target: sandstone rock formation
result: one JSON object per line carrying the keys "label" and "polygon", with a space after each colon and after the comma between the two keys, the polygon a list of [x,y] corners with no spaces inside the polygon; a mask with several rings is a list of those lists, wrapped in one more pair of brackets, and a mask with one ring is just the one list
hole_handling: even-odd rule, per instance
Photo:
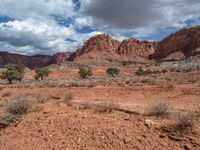
{"label": "sandstone rock formation", "polygon": [[146,63],[150,63],[149,58],[148,60],[149,55],[153,54],[155,51],[155,50],[157,43],[155,42],[141,41],[133,39],[127,39],[129,40],[124,40],[120,45],[120,46],[117,50],[117,52],[120,56],[121,57],[121,61],[125,62]]}
{"label": "sandstone rock formation", "polygon": [[[157,59],[162,59],[172,54],[172,53],[176,53],[178,52],[182,55],[183,53],[186,58],[189,57],[194,54],[197,49],[200,48],[200,26],[198,26],[191,28],[187,29],[183,29],[169,36],[162,41],[158,43],[156,50],[156,52],[152,55],[149,57]],[[182,57],[181,55],[180,57]]]}
{"label": "sandstone rock formation", "polygon": [[120,42],[111,38],[110,36],[103,34],[102,35],[98,35],[91,38],[87,41],[86,41],[84,45],[81,49],[77,50],[73,56],[73,60],[76,62],[82,63],[86,63],[102,64],[109,63],[110,61],[114,61],[119,60],[119,56],[116,52],[120,44]]}
{"label": "sandstone rock formation", "polygon": [[147,58],[155,52],[156,42],[139,41],[134,39],[130,39],[120,42],[111,38],[110,36],[103,34],[102,35],[98,35],[89,39],[84,45],[82,48],[77,51],[72,55],[72,59],[76,62],[83,63],[104,64],[108,64],[114,62],[119,62],[124,63],[128,62],[133,63],[148,63],[151,61]]}

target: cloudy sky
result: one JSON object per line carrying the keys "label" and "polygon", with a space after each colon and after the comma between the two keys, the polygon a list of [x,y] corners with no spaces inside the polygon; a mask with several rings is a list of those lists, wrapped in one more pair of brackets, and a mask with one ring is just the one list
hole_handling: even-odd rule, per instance
{"label": "cloudy sky", "polygon": [[143,40],[153,40],[157,41],[161,40],[168,35],[182,28],[200,25],[200,0],[33,0],[35,1],[27,0],[0,0],[0,51],[8,51],[14,53],[26,54],[30,55],[39,54],[53,54],[57,52],[73,51],[80,47],[89,37],[99,34],[104,33],[108,34],[121,41],[126,38],[135,38]]}

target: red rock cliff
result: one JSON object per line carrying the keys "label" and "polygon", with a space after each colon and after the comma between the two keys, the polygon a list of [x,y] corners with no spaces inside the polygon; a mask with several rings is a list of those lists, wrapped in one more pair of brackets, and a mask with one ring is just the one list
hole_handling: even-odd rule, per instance
{"label": "red rock cliff", "polygon": [[200,26],[199,26],[188,29],[183,29],[173,34],[166,38],[162,41],[158,43],[156,50],[156,51],[152,56],[151,54],[151,58],[161,59],[166,57],[174,53],[175,53],[179,52],[182,56],[182,54],[186,57],[188,57],[192,55],[193,51],[198,50],[196,49],[200,48]]}

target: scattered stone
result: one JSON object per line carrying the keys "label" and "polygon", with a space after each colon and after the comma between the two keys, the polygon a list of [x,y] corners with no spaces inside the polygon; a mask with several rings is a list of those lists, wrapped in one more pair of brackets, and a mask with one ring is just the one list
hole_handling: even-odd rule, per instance
{"label": "scattered stone", "polygon": [[185,144],[187,145],[184,145],[184,149],[186,150],[190,150],[192,148],[189,144]]}
{"label": "scattered stone", "polygon": [[148,119],[145,119],[144,121],[144,125],[148,127],[146,128],[149,128],[150,129],[154,123],[154,122]]}
{"label": "scattered stone", "polygon": [[163,138],[167,137],[163,134],[162,134],[158,137]]}
{"label": "scattered stone", "polygon": [[131,138],[127,137],[124,138],[124,143],[126,144],[130,142],[131,142]]}
{"label": "scattered stone", "polygon": [[118,131],[114,130],[112,131],[113,135],[116,135],[118,133],[116,132]]}
{"label": "scattered stone", "polygon": [[51,112],[46,110],[45,110],[44,109],[43,114],[47,114]]}

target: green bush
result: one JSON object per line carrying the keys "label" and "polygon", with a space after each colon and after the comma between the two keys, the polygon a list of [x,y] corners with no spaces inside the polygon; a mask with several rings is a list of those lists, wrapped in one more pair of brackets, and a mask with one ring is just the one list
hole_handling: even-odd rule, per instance
{"label": "green bush", "polygon": [[79,73],[80,77],[84,79],[90,76],[92,76],[92,72],[90,67],[85,65],[80,65],[79,68]]}
{"label": "green bush", "polygon": [[135,74],[139,76],[145,76],[153,73],[151,72],[153,71],[147,70],[143,70],[140,66],[139,68],[136,72]]}
{"label": "green bush", "polygon": [[108,68],[106,71],[107,74],[112,76],[112,77],[119,74],[120,72],[121,71],[117,68]]}
{"label": "green bush", "polygon": [[7,69],[1,73],[0,78],[4,80],[8,80],[9,84],[13,84],[12,83],[14,80],[19,81],[21,81],[24,77],[25,70],[24,72],[25,67],[22,65],[7,65],[5,68]]}
{"label": "green bush", "polygon": [[39,80],[39,79],[43,80],[45,78],[43,77],[48,77],[50,72],[49,69],[50,68],[45,67],[43,68],[39,68],[35,70],[35,74],[36,72],[35,76],[35,80]]}

